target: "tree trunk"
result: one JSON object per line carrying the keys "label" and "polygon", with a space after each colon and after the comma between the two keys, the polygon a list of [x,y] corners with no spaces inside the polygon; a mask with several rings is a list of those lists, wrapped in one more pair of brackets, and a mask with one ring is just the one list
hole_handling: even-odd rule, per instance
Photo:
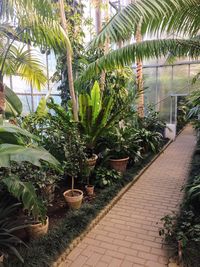
{"label": "tree trunk", "polygon": [[0,77],[0,120],[2,120],[4,116],[5,110],[5,94],[4,89],[3,78],[1,74]]}
{"label": "tree trunk", "polygon": [[[72,61],[71,50],[70,52],[68,48],[67,51],[66,57],[67,61],[67,65],[68,75],[68,79],[70,94],[72,102],[72,107],[74,120],[77,121],[78,121],[78,113],[76,97],[74,87],[73,73],[72,68]],[[62,26],[65,32],[68,33],[66,17],[65,18],[64,2],[63,0],[59,0],[60,12]]]}
{"label": "tree trunk", "polygon": [[[136,84],[139,98],[138,99],[138,104],[137,111],[138,109],[138,114],[140,117],[144,117],[144,99],[143,76],[143,65],[141,60],[137,58],[136,61]],[[140,43],[142,40],[141,30],[140,25],[139,25],[137,29],[136,36],[135,35],[136,41],[136,43]]]}

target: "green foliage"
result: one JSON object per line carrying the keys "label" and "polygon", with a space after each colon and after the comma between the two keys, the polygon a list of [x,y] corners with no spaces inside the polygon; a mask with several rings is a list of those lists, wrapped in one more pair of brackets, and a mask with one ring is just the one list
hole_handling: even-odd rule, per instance
{"label": "green foliage", "polygon": [[196,130],[200,129],[199,115],[200,113],[200,94],[199,90],[195,90],[197,91],[192,92],[188,98],[187,101],[187,105],[189,109],[188,114],[188,118],[190,118],[191,119]]}
{"label": "green foliage", "polygon": [[122,177],[121,173],[117,172],[116,170],[110,169],[103,167],[98,167],[95,171],[95,177],[93,181],[94,185],[97,187],[103,188],[108,187],[117,183],[119,183],[122,178]]}
{"label": "green foliage", "polygon": [[8,118],[14,118],[20,115],[22,111],[22,103],[18,96],[9,88],[6,85],[5,87],[5,96],[6,102],[5,117]]}
{"label": "green foliage", "polygon": [[0,254],[6,256],[14,256],[23,263],[24,263],[24,261],[21,255],[18,250],[18,246],[25,246],[27,247],[25,243],[16,236],[15,233],[18,230],[25,228],[25,225],[20,222],[17,218],[16,214],[20,204],[13,204],[11,205],[4,197],[2,200],[1,198],[0,209]]}
{"label": "green foliage", "polygon": [[193,157],[192,166],[190,171],[188,183],[185,187],[185,196],[182,204],[181,205],[181,210],[179,214],[167,215],[162,219],[163,223],[163,227],[160,231],[160,233],[170,245],[173,250],[174,256],[178,258],[178,262],[183,265],[181,266],[188,267],[199,266],[200,259],[199,255],[200,241],[200,213],[199,209],[200,203],[200,192],[199,188],[200,182],[200,173],[199,169],[200,157],[197,147],[197,150]]}
{"label": "green foliage", "polygon": [[98,144],[103,148],[107,150],[106,153],[110,158],[119,159],[123,158],[130,157],[132,163],[137,162],[141,157],[141,151],[142,147],[140,146],[141,140],[141,139],[135,128],[131,128],[129,124],[123,124],[123,120],[121,127],[120,125],[113,127],[111,131],[107,134],[107,136],[103,138],[101,143]]}
{"label": "green foliage", "polygon": [[161,120],[159,116],[159,112],[156,112],[152,106],[150,105],[149,105],[146,110],[145,113],[145,117],[142,118],[138,117],[137,116],[138,122],[137,120],[139,129],[140,128],[144,128],[149,131],[159,132],[159,133],[163,134],[164,132],[165,126],[166,128],[166,123],[162,120]]}
{"label": "green foliage", "polygon": [[79,95],[79,112],[80,120],[79,124],[81,133],[85,139],[87,148],[94,149],[96,143],[98,139],[103,135],[107,134],[112,126],[118,122],[121,114],[127,107],[127,103],[123,103],[125,104],[118,108],[120,109],[113,110],[113,108],[115,101],[114,97],[111,95],[106,95],[102,97],[99,86],[96,81],[91,91],[90,95],[86,93]]}
{"label": "green foliage", "polygon": [[144,152],[152,151],[154,153],[158,152],[161,147],[163,141],[163,137],[161,133],[157,132],[150,131],[145,129],[146,128],[141,128],[143,129],[138,129],[138,136],[140,137],[141,141],[141,146],[144,148]]}
{"label": "green foliage", "polygon": [[3,182],[6,186],[9,192],[20,201],[22,201],[24,209],[28,211],[33,217],[36,222],[38,219],[43,222],[45,222],[46,214],[46,210],[44,206],[42,201],[40,200],[36,194],[35,189],[32,184],[31,182],[21,182],[17,176],[10,176],[6,178],[4,178],[0,181]]}
{"label": "green foliage", "polygon": [[9,167],[13,161],[20,163],[24,161],[27,161],[37,166],[41,166],[41,160],[45,161],[57,168],[59,167],[59,163],[49,152],[33,143],[32,141],[33,139],[38,140],[38,138],[27,131],[21,128],[11,124],[0,125],[0,167]]}

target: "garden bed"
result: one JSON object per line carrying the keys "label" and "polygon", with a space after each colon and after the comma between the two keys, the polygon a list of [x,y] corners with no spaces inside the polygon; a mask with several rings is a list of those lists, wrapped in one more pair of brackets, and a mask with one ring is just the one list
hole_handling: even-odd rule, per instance
{"label": "garden bed", "polygon": [[[80,236],[85,235],[97,222],[101,218],[106,214],[111,207],[121,196],[138,178],[158,156],[166,147],[171,142],[168,142],[160,153],[157,156],[150,154],[141,162],[136,164],[125,173],[123,178],[117,183],[96,193],[96,195],[93,199],[84,198],[84,202],[82,206],[79,210],[66,210],[66,212],[59,212],[50,219],[52,227],[46,236],[37,240],[33,241],[28,244],[29,248],[21,248],[20,253],[24,259],[24,263],[21,263],[15,259],[10,259],[5,262],[5,266],[15,267],[20,266],[35,267],[52,266],[53,262],[56,267],[60,262],[80,240]],[[65,205],[61,210],[65,209]]]}

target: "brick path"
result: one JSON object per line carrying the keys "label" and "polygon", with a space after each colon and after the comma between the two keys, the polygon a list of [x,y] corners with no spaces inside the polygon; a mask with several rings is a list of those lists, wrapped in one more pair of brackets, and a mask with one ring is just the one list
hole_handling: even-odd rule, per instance
{"label": "brick path", "polygon": [[174,210],[178,209],[178,204],[182,196],[180,190],[187,175],[191,157],[195,146],[195,138],[191,126],[188,126],[154,163],[150,167],[119,201],[111,210],[100,222],[67,257],[66,261],[61,264],[60,267],[87,267],[91,266],[96,267],[127,267],[131,266],[138,267],[163,267],[167,265],[167,261],[166,252],[162,245],[158,232],[159,226],[161,227],[160,218]]}

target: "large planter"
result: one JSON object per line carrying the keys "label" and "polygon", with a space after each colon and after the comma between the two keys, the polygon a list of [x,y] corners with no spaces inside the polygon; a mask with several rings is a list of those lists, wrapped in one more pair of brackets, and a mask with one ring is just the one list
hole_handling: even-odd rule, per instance
{"label": "large planter", "polygon": [[49,218],[47,215],[46,220],[45,224],[44,224],[41,222],[29,225],[27,228],[27,230],[28,234],[31,239],[36,239],[43,236],[48,232],[49,224]]}
{"label": "large planter", "polygon": [[83,197],[83,192],[81,190],[75,189],[72,191],[73,190],[68,190],[63,193],[63,195],[69,207],[73,209],[79,209],[82,203]]}
{"label": "large planter", "polygon": [[129,158],[128,156],[127,158],[119,159],[110,159],[109,161],[111,168],[115,169],[117,171],[122,173],[126,171],[127,166]]}

